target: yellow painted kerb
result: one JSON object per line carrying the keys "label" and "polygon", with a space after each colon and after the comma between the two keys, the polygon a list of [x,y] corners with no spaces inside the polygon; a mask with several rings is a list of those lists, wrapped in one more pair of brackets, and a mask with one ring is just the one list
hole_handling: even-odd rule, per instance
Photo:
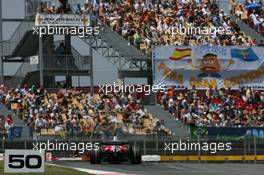
{"label": "yellow painted kerb", "polygon": [[254,161],[255,160],[264,160],[264,155],[256,155],[258,156],[252,155],[246,155],[240,156],[241,155],[237,156],[160,156],[160,160],[163,161],[200,161],[198,160],[205,161],[237,161],[250,160]]}

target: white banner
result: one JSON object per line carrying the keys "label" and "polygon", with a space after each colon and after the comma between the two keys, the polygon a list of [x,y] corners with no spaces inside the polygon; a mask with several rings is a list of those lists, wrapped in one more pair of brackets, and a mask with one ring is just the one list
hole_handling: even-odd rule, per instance
{"label": "white banner", "polygon": [[212,88],[219,87],[217,88],[228,87],[237,88],[241,86],[251,86],[257,89],[264,89],[264,47],[232,47],[210,46],[187,46],[183,47],[173,46],[161,46],[153,49],[153,70],[154,84],[158,85],[162,84],[168,86],[175,86],[181,88],[190,88],[194,86],[201,89],[212,87]]}
{"label": "white banner", "polygon": [[30,59],[30,65],[35,65],[39,63],[39,61],[38,56],[31,56]]}
{"label": "white banner", "polygon": [[35,22],[35,26],[69,26],[67,27],[76,26],[82,27],[85,26],[89,26],[90,24],[90,16],[88,15],[82,14],[84,15],[72,14],[37,14],[36,17]]}

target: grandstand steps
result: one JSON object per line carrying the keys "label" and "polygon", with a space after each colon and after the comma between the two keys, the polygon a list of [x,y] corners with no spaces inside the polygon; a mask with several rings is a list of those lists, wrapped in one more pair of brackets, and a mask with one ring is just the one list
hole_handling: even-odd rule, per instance
{"label": "grandstand steps", "polygon": [[22,127],[23,129],[22,128],[22,133],[21,138],[15,138],[18,139],[31,139],[29,131],[29,127],[27,126],[26,126],[25,122],[20,119],[14,112],[9,110],[6,106],[1,103],[0,104],[0,114],[5,115],[3,116],[8,116],[6,115],[11,114],[13,116],[14,122],[14,126],[17,127]]}
{"label": "grandstand steps", "polygon": [[174,135],[179,138],[184,138],[189,137],[189,127],[185,125],[180,121],[176,121],[172,115],[167,111],[164,110],[161,106],[157,105],[146,105],[145,108],[147,109],[148,113],[151,113],[152,115],[160,120],[162,120],[165,122],[165,126],[171,129]]}
{"label": "grandstand steps", "polygon": [[264,42],[264,37],[259,33],[246,24],[244,21],[240,20],[235,16],[232,16],[231,19],[237,21],[237,23],[239,27],[245,34],[249,36],[253,39],[256,39],[257,43],[261,43],[260,42],[262,39]]}
{"label": "grandstand steps", "polygon": [[18,44],[14,50],[12,54],[13,55],[21,57],[24,57],[36,55],[38,51],[39,42],[39,38],[38,35],[34,35],[33,36],[32,31],[27,31]]}
{"label": "grandstand steps", "polygon": [[39,78],[40,80],[39,75],[39,71],[34,71],[32,72],[28,72],[22,82],[21,85],[26,84],[30,87],[33,85],[35,85],[39,84]]}
{"label": "grandstand steps", "polygon": [[0,46],[1,47],[3,47],[3,55],[6,57],[4,58],[20,57],[31,56],[36,54],[38,47],[38,35],[34,35],[32,32],[32,27],[34,26],[34,22],[28,22],[24,21],[26,22],[21,22],[14,32],[11,36],[9,40],[3,42]]}
{"label": "grandstand steps", "polygon": [[[119,71],[130,70],[135,70],[140,71],[149,69],[148,64],[149,63],[151,63],[151,56],[145,54],[140,50],[131,44],[131,43],[116,32],[114,32],[111,28],[107,26],[103,26],[101,30],[99,35],[92,35],[85,37],[79,38],[83,41],[90,46],[101,55],[103,56],[110,62],[115,66],[116,66]],[[135,68],[131,66],[136,65]]]}
{"label": "grandstand steps", "polygon": [[[69,74],[72,76],[87,76],[87,72],[88,74],[90,70],[90,56],[81,55],[74,47],[71,47],[71,56],[70,54],[66,56],[66,63],[62,63],[64,64],[58,68],[58,67],[54,61],[57,55],[45,55],[44,58],[44,72],[46,76],[64,76],[65,74]],[[39,69],[38,65],[31,65],[30,62],[30,57],[23,57],[23,61],[24,61],[20,66],[17,71],[13,76],[6,76],[5,79],[5,85],[9,86],[10,87],[17,87],[17,88],[24,84],[27,84],[31,86],[40,84],[39,79]],[[46,39],[44,37],[44,45],[49,43],[46,43]],[[67,62],[68,61],[73,61],[70,63],[66,64]],[[56,41],[55,43],[59,43],[62,41]],[[38,44],[36,44],[36,47],[38,51]]]}

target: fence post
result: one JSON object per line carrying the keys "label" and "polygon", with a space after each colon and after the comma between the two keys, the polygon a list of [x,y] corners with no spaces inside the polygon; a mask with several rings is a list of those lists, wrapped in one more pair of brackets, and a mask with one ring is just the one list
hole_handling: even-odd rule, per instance
{"label": "fence post", "polygon": [[2,150],[5,150],[4,145],[5,139],[2,139]]}
{"label": "fence post", "polygon": [[144,148],[144,155],[146,155],[146,137],[144,137],[144,144],[143,142],[144,146],[143,145]]}
{"label": "fence post", "polygon": [[24,148],[26,151],[27,147],[27,142],[28,141],[24,140]]}
{"label": "fence post", "polygon": [[157,154],[159,152],[159,148],[157,147],[159,147],[159,143],[157,137],[156,140],[156,148]]}
{"label": "fence post", "polygon": [[250,138],[249,141],[246,139],[246,142],[249,142],[247,143],[248,147],[248,151],[249,155],[252,155],[251,150],[251,144],[252,138]]}
{"label": "fence post", "polygon": [[[208,139],[208,135],[205,139],[208,144],[208,141],[211,141]],[[208,152],[206,151],[204,151],[204,155],[207,156]],[[207,160],[205,160],[204,163],[207,163]]]}
{"label": "fence post", "polygon": [[163,155],[166,156],[167,154],[164,146],[165,144],[166,142],[167,144],[167,140],[163,141],[165,140],[162,140],[162,145],[163,149],[162,147],[163,151]]}
{"label": "fence post", "polygon": [[[243,140],[244,144],[244,156],[246,156],[247,155],[246,150],[246,138],[245,136]],[[245,163],[245,159],[244,158],[243,163]]]}
{"label": "fence post", "polygon": [[[198,157],[202,156],[201,155],[201,151],[202,150],[198,149]],[[198,136],[198,140],[197,140],[200,145],[200,136]],[[199,158],[199,163],[201,163],[201,160]]]}
{"label": "fence post", "polygon": [[256,136],[254,134],[254,152],[255,158],[254,162],[256,165],[257,161],[256,158],[257,154],[257,150],[256,141]]}

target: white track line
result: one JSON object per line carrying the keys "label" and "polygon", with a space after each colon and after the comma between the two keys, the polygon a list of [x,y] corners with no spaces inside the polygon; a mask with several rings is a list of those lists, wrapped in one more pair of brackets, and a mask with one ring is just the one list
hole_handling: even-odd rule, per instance
{"label": "white track line", "polygon": [[66,166],[54,164],[46,164],[49,165],[58,167],[67,168],[73,169],[75,170],[88,173],[92,174],[101,175],[131,175],[133,174],[120,173],[120,172],[104,171],[95,170],[91,169],[79,168]]}

